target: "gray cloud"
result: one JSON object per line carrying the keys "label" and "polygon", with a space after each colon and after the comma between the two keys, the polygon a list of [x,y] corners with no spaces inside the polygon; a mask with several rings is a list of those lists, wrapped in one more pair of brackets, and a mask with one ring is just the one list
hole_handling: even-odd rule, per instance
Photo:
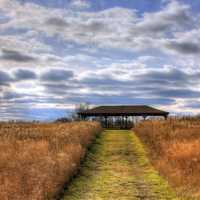
{"label": "gray cloud", "polygon": [[105,86],[107,87],[111,86],[115,87],[116,85],[116,88],[120,86],[131,87],[147,86],[158,85],[163,86],[167,84],[166,86],[179,86],[181,87],[187,85],[190,81],[195,80],[193,81],[198,81],[198,73],[192,74],[188,74],[180,70],[173,68],[172,69],[166,70],[149,70],[145,72],[139,74],[135,74],[132,79],[133,80],[122,80],[116,79],[110,76],[110,77],[106,75],[92,75],[88,77],[81,80],[81,83],[87,85],[95,87],[101,86]]}
{"label": "gray cloud", "polygon": [[0,71],[0,86],[5,85],[9,85],[9,82],[10,84],[13,80],[11,76],[7,73],[3,71]]}
{"label": "gray cloud", "polygon": [[1,59],[10,61],[21,62],[30,62],[38,60],[36,58],[29,55],[27,55],[18,51],[5,49],[2,49],[2,55],[0,57]]}
{"label": "gray cloud", "polygon": [[173,99],[169,98],[140,98],[135,96],[117,95],[110,95],[91,94],[87,95],[73,95],[72,97],[68,97],[67,100],[70,101],[77,103],[86,102],[88,102],[92,104],[101,104],[99,105],[106,104],[122,104],[123,101],[123,104],[140,104],[157,105],[161,105],[166,104],[164,105],[169,105],[175,102]]}
{"label": "gray cloud", "polygon": [[[156,71],[146,72],[145,74],[137,76],[137,82],[142,84],[144,88],[139,88],[140,90],[144,89],[148,96],[152,95],[167,98],[198,98],[200,97],[200,93],[199,91],[195,91],[192,89],[196,84],[200,83],[199,79],[200,75],[199,73],[187,73],[177,69],[171,69],[167,71]],[[150,88],[147,86],[151,86]]]}
{"label": "gray cloud", "polygon": [[158,90],[153,92],[154,96],[156,93],[156,95],[164,97],[173,98],[200,98],[200,93],[199,91],[195,91],[191,89],[163,89],[165,90],[161,89],[163,90]]}
{"label": "gray cloud", "polygon": [[83,33],[85,31],[95,34],[108,33],[109,29],[111,31],[108,27],[108,26],[105,21],[101,20],[94,19],[92,20],[88,20],[88,21],[81,24],[80,23],[80,27],[78,28],[82,29]]}
{"label": "gray cloud", "polygon": [[[158,43],[160,42],[157,36],[164,35],[168,39],[175,36],[173,35],[178,31],[185,31],[189,28],[194,28],[193,25],[194,24],[193,17],[190,12],[190,8],[189,6],[177,1],[169,1],[160,11],[154,12],[146,12],[141,18],[135,10],[118,7],[114,7],[96,12],[81,11],[70,10],[70,12],[53,12],[54,10],[49,10],[42,7],[35,7],[30,4],[29,7],[33,14],[30,18],[23,6],[17,4],[25,19],[25,25],[15,20],[9,25],[25,28],[23,27],[28,27],[37,32],[38,33],[44,33],[48,36],[56,36],[60,39],[81,44],[91,44],[100,47],[135,50],[141,50],[151,48],[163,48]],[[84,5],[88,2],[79,0],[71,2],[80,5]],[[49,17],[47,20],[47,13]]]}
{"label": "gray cloud", "polygon": [[137,76],[136,75],[136,80],[140,81],[141,83],[143,79],[143,83],[147,85],[160,85],[161,87],[165,86],[167,87],[171,86],[178,87],[176,86],[183,87],[186,85],[188,85],[189,82],[193,80],[193,76],[197,76],[194,74],[188,74],[180,70],[176,69],[170,69],[168,70],[159,71],[153,70],[155,71],[149,71],[144,73]]}
{"label": "gray cloud", "polygon": [[44,81],[49,82],[53,82],[66,81],[72,78],[73,78],[74,74],[72,71],[59,69],[52,69],[48,71],[43,73],[41,77],[41,80]]}
{"label": "gray cloud", "polygon": [[186,101],[186,104],[185,102],[184,107],[195,109],[200,109],[200,101],[198,100],[191,100],[193,101],[189,100],[191,101]]}
{"label": "gray cloud", "polygon": [[189,6],[173,1],[175,2],[170,2],[164,9],[158,12],[152,13],[145,13],[144,17],[136,26],[137,29],[135,31],[142,34],[153,34],[169,32],[170,30],[175,28],[175,29],[184,27],[192,24],[192,18],[190,14],[189,13]]}
{"label": "gray cloud", "polygon": [[[122,86],[123,82],[124,81],[117,80],[111,77],[102,76],[94,75],[93,77],[89,77],[85,78],[82,80],[81,79],[81,83],[89,86],[93,86],[95,87],[102,86],[106,86],[106,87],[110,85],[112,85],[116,86],[121,84]],[[123,83],[127,84],[129,83],[125,82]]]}
{"label": "gray cloud", "polygon": [[199,54],[200,52],[200,47],[199,43],[194,43],[191,41],[186,41],[180,42],[174,41],[170,41],[165,44],[165,47],[169,49],[170,50],[172,50],[181,54]]}
{"label": "gray cloud", "polygon": [[5,92],[3,95],[3,99],[6,100],[15,100],[19,98],[23,97],[23,95],[19,93],[15,92]]}
{"label": "gray cloud", "polygon": [[46,89],[46,91],[51,94],[63,95],[63,96],[69,93],[69,91],[73,91],[76,90],[78,91],[83,87],[78,84],[74,83],[74,80],[69,80],[71,81],[66,81],[70,83],[61,82],[63,83],[45,83],[41,85]]}
{"label": "gray cloud", "polygon": [[93,90],[101,92],[102,94],[106,92],[117,92],[122,95],[126,95],[138,97],[146,97],[150,98],[154,97],[167,98],[191,98],[200,97],[200,92],[190,89],[197,84],[200,83],[199,79],[200,75],[199,73],[187,73],[181,70],[175,69],[162,70],[164,71],[157,70],[153,70],[138,74],[133,76],[132,80],[128,80],[124,81],[115,79],[110,77],[102,76],[88,77],[84,79],[80,82],[83,86],[91,88]]}
{"label": "gray cloud", "polygon": [[69,25],[64,19],[57,17],[51,17],[53,18],[49,18],[45,23],[47,25],[59,27],[67,27]]}
{"label": "gray cloud", "polygon": [[19,70],[15,71],[14,76],[15,74],[15,79],[18,80],[27,80],[36,79],[37,77],[37,75],[35,74],[36,73],[30,70],[24,69],[17,69]]}

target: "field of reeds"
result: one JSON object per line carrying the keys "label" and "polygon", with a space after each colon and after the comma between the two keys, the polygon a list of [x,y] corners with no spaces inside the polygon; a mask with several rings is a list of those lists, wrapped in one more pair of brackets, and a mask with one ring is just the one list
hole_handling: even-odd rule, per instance
{"label": "field of reeds", "polygon": [[150,120],[144,121],[136,125],[134,130],[137,135],[146,146],[153,165],[169,182],[177,191],[180,196],[189,197],[189,199],[196,197],[200,198],[200,118],[194,118],[172,119],[173,118],[166,120]]}
{"label": "field of reeds", "polygon": [[79,167],[81,159],[83,158],[87,149],[97,134],[101,132],[101,128],[99,124],[94,122],[74,122],[70,123],[54,123],[50,124],[18,123],[1,123],[0,126],[0,200],[9,200],[13,199],[18,200],[37,200],[54,199],[57,194],[62,190],[63,186],[77,171]]}

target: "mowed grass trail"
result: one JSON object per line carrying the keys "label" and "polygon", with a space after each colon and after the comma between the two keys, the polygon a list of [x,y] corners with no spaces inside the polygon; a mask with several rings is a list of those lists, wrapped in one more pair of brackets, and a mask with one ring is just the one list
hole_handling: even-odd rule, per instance
{"label": "mowed grass trail", "polygon": [[63,200],[173,200],[178,199],[167,184],[151,166],[147,158],[143,147],[136,135],[132,131],[111,130],[113,131],[108,130],[103,132],[96,140],[96,142],[90,150],[79,174],[71,183],[66,190]]}

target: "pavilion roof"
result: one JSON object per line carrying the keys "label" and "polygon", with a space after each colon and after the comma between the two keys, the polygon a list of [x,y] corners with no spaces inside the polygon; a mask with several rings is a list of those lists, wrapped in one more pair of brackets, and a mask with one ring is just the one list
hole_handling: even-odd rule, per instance
{"label": "pavilion roof", "polygon": [[124,115],[143,116],[141,115],[158,116],[165,116],[169,114],[169,113],[152,107],[145,105],[118,105],[116,106],[100,106],[90,109],[84,111],[80,111],[78,114],[86,116],[98,116],[105,115],[107,116]]}

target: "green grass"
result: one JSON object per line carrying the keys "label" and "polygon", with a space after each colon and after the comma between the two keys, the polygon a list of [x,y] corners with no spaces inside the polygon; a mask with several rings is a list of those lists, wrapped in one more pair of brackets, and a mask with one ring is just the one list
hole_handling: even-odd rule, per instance
{"label": "green grass", "polygon": [[72,180],[67,189],[63,198],[63,200],[137,200],[141,199],[152,200],[178,200],[166,181],[160,177],[158,173],[153,169],[146,155],[146,153],[140,141],[134,133],[130,131],[108,130],[110,131],[105,131],[97,138],[95,143],[88,153],[78,176]]}

